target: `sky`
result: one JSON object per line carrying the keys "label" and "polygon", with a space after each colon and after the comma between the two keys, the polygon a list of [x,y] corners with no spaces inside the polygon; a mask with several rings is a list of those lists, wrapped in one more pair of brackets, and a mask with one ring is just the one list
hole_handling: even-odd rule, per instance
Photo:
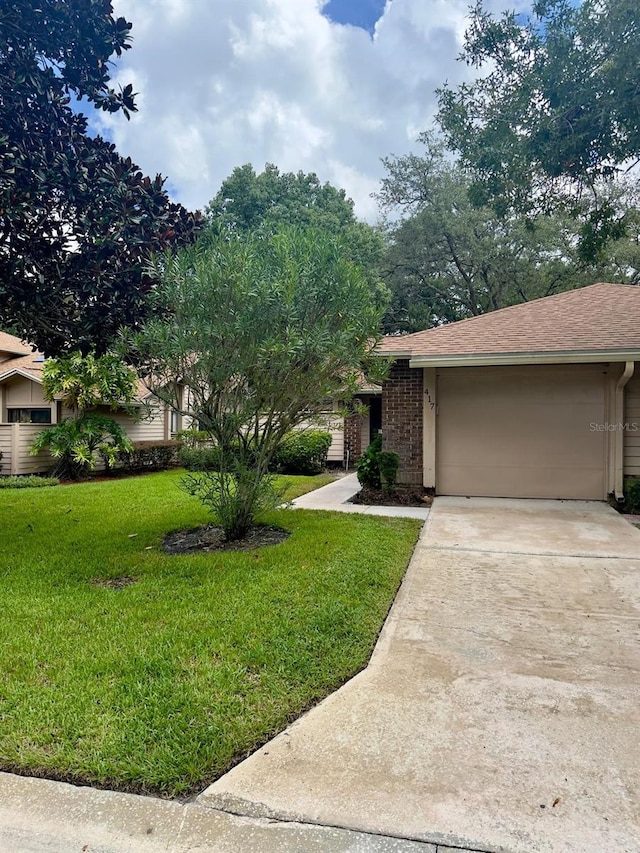
{"label": "sky", "polygon": [[[321,180],[345,189],[360,217],[374,223],[378,214],[374,194],[383,175],[382,157],[420,151],[416,136],[431,126],[436,106],[435,89],[446,81],[453,85],[471,77],[471,70],[457,60],[464,35],[469,0],[232,0],[114,0],[115,13],[132,22],[133,46],[114,67],[112,78],[117,84],[133,83],[139,110],[128,122],[123,116],[91,111],[91,128],[115,142],[120,154],[131,157],[147,175],[164,174],[171,197],[191,209],[204,208],[236,166],[251,162],[258,173],[270,162],[284,171],[315,172]],[[507,8],[526,9],[526,0],[486,0],[489,8],[498,12]]]}

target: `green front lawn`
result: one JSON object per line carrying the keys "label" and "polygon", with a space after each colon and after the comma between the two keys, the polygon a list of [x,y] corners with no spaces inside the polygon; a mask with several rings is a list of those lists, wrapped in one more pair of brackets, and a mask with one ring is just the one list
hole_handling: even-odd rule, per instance
{"label": "green front lawn", "polygon": [[[208,522],[201,504],[178,489],[179,471],[136,478],[34,490],[0,491],[1,542],[0,563],[0,768],[127,790],[182,796],[203,787],[361,669],[366,663],[415,544],[420,522],[336,513],[279,510],[268,519],[292,532],[287,542],[255,551],[166,556],[158,546],[167,531]],[[287,478],[294,496],[326,481],[319,478]]]}

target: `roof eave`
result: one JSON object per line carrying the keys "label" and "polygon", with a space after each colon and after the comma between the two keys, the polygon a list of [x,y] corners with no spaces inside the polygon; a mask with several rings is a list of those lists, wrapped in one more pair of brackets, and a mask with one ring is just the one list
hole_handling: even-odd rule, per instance
{"label": "roof eave", "polygon": [[631,350],[579,350],[569,351],[498,353],[443,355],[420,355],[410,356],[409,364],[411,368],[424,367],[498,366],[519,365],[585,363],[601,363],[635,361],[640,361],[640,348]]}
{"label": "roof eave", "polygon": [[405,350],[385,351],[375,350],[374,353],[377,356],[388,359],[393,360],[407,359],[412,357],[412,353],[411,350]]}
{"label": "roof eave", "polygon": [[42,378],[22,368],[14,368],[12,369],[0,374],[0,382],[4,381],[4,380],[18,375],[36,382],[42,385]]}

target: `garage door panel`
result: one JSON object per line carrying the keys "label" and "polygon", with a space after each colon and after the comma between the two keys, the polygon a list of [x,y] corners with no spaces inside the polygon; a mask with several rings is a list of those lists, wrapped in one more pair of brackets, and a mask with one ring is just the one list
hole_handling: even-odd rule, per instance
{"label": "garage door panel", "polygon": [[454,368],[438,371],[437,491],[442,494],[530,497],[603,499],[604,490],[605,436],[594,427],[604,421],[605,369],[578,365],[565,368],[500,368],[472,369]]}

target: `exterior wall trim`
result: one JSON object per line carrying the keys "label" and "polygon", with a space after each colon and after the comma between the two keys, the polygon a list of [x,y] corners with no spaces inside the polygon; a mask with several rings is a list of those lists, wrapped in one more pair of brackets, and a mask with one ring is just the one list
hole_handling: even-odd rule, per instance
{"label": "exterior wall trim", "polygon": [[423,438],[423,487],[430,489],[436,489],[436,439],[437,417],[437,373],[435,368],[425,367],[423,371],[423,414],[422,418]]}
{"label": "exterior wall trim", "polygon": [[[622,430],[615,430],[613,434],[615,443],[615,467],[614,494],[617,501],[624,501],[624,434]],[[614,423],[622,423],[624,419],[624,389],[629,380],[634,374],[635,365],[634,361],[627,361],[624,369],[615,386],[615,419]]]}
{"label": "exterior wall trim", "polygon": [[42,379],[29,372],[22,369],[16,368],[12,369],[0,374],[0,382],[13,377],[14,376],[20,376],[27,379],[42,385]]}
{"label": "exterior wall trim", "polygon": [[640,349],[630,351],[591,351],[524,353],[515,353],[472,355],[438,356],[415,356],[410,358],[409,364],[410,368],[428,367],[500,366],[515,365],[600,363],[605,362],[624,362],[640,360]]}

